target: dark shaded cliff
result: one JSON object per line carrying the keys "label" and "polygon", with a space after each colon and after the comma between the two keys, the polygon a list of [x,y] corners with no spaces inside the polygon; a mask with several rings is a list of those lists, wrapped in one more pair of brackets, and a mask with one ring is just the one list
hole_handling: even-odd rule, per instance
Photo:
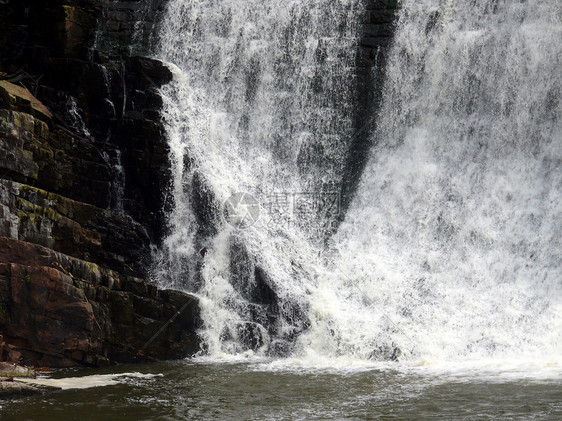
{"label": "dark shaded cliff", "polygon": [[[169,175],[166,146],[158,113],[161,103],[157,88],[171,79],[171,74],[160,62],[133,55],[132,40],[143,36],[136,32],[143,14],[155,18],[158,8],[145,12],[146,2],[64,1],[60,0],[40,1],[30,0],[10,1],[2,6],[0,18],[4,36],[0,49],[0,67],[3,79],[15,85],[25,87],[51,111],[51,118],[43,118],[51,133],[62,139],[45,145],[58,153],[56,159],[43,158],[49,164],[56,162],[57,168],[47,168],[51,173],[40,171],[35,178],[8,167],[11,178],[34,185],[101,208],[109,208],[129,214],[147,230],[144,242],[133,241],[138,247],[145,248],[148,241],[158,242],[161,235],[164,199],[161,186],[166,185]],[[71,151],[64,136],[71,137],[75,145]],[[15,111],[27,111],[16,104],[12,104]],[[39,162],[42,157],[36,152],[32,158]],[[146,43],[137,41],[141,51]],[[132,261],[139,262],[136,254]]]}
{"label": "dark shaded cliff", "polygon": [[[159,243],[163,234],[166,188],[169,178],[167,148],[159,115],[161,104],[158,87],[172,79],[171,73],[162,63],[139,55],[148,48],[155,21],[162,8],[162,1],[113,2],[98,0],[5,0],[0,3],[0,216],[0,359],[29,364],[55,366],[89,365],[158,358],[179,358],[198,351],[198,341],[195,332],[198,316],[196,299],[186,294],[160,291],[144,282],[150,262],[151,245]],[[163,331],[151,342],[149,338],[163,327]],[[181,315],[166,323],[181,308]]]}

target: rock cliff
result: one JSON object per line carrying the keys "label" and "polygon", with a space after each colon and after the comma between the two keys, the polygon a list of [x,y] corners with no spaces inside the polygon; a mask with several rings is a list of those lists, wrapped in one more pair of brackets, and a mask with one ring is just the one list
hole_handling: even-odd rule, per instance
{"label": "rock cliff", "polygon": [[160,291],[146,282],[152,246],[160,242],[165,228],[164,213],[168,205],[165,193],[169,178],[167,148],[159,115],[161,103],[157,88],[171,80],[172,74],[161,62],[141,56],[149,48],[157,17],[163,8],[162,1],[50,0],[2,0],[0,6],[0,206],[0,359],[31,365],[52,366],[99,365],[117,362],[184,357],[198,351],[197,334],[198,306],[195,297],[172,291]]}

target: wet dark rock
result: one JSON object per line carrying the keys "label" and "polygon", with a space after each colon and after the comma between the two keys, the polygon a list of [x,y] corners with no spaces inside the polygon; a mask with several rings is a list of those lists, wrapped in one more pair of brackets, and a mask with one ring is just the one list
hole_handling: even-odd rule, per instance
{"label": "wet dark rock", "polygon": [[233,234],[230,238],[229,250],[230,252],[230,282],[237,292],[244,298],[249,301],[253,301],[252,299],[254,294],[255,278],[254,274],[255,270],[255,265],[253,257],[249,253],[243,239]]}
{"label": "wet dark rock", "polygon": [[369,359],[379,361],[398,361],[402,353],[401,349],[393,343],[390,345],[384,344],[376,347],[371,353],[368,358]]}
{"label": "wet dark rock", "polygon": [[268,356],[273,357],[281,358],[289,356],[293,351],[295,347],[294,343],[286,340],[273,340],[269,345],[267,353]]}
{"label": "wet dark rock", "polygon": [[245,244],[242,239],[235,235],[230,237],[230,265],[231,283],[238,292],[249,302],[258,304],[274,306],[278,299],[272,287],[273,283],[264,269],[257,265],[254,258],[249,253]]}
{"label": "wet dark rock", "polygon": [[195,172],[193,176],[191,185],[187,187],[191,190],[192,205],[193,211],[198,223],[199,233],[201,237],[209,237],[217,233],[221,220],[221,205],[218,201],[208,183],[205,179],[199,172]]}
{"label": "wet dark rock", "polygon": [[278,298],[272,287],[273,283],[266,271],[256,264],[254,272],[254,283],[253,294],[254,302],[271,306],[274,306],[278,300]]}
{"label": "wet dark rock", "polygon": [[160,242],[165,232],[164,211],[170,207],[164,194],[171,178],[167,144],[159,113],[162,103],[157,89],[172,79],[172,73],[162,62],[142,56],[165,1],[37,0],[2,0],[0,8],[0,189],[0,360],[55,367],[82,365],[94,366],[112,363],[185,357],[199,350],[199,341],[195,333],[199,320],[197,299],[189,295],[171,291],[159,291],[146,281],[152,245]]}
{"label": "wet dark rock", "polygon": [[[240,314],[249,324],[243,331],[242,337],[246,343],[259,344],[258,348],[264,345],[263,341],[267,338],[262,334],[267,331],[268,337],[277,338],[268,347],[268,355],[283,355],[283,349],[288,350],[292,348],[299,335],[309,327],[309,322],[305,310],[299,302],[288,297],[281,298],[277,292],[275,285],[267,271],[260,266],[247,248],[241,236],[233,235],[229,238],[230,261],[230,283],[240,295],[244,304]],[[251,334],[257,334],[256,338],[251,340]]]}
{"label": "wet dark rock", "polygon": [[128,59],[128,65],[131,67],[136,69],[136,73],[140,76],[135,79],[135,84],[142,89],[161,86],[169,82],[173,79],[173,75],[169,68],[160,61],[152,58],[137,56],[133,56]]}
{"label": "wet dark rock", "polygon": [[237,325],[237,334],[236,336],[239,344],[243,347],[252,351],[256,351],[263,346],[266,342],[265,336],[267,335],[266,331],[264,327],[257,323],[251,322],[244,322]]}

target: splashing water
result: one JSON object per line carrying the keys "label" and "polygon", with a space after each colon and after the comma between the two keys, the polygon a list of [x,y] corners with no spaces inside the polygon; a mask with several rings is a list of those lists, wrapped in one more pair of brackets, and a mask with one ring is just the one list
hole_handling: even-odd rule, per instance
{"label": "splashing water", "polygon": [[333,266],[338,268],[338,276],[325,279],[318,287],[317,298],[310,299],[323,332],[314,339],[333,352],[363,357],[392,355],[397,347],[411,358],[441,361],[489,358],[535,358],[560,360],[562,325],[562,279],[560,245],[562,230],[562,153],[560,49],[562,5],[558,2],[464,1],[404,1],[388,69],[383,108],[375,135],[377,140],[355,201],[334,241],[337,251]]}
{"label": "splashing water", "polygon": [[[450,361],[539,358],[559,363],[562,326],[562,278],[560,248],[562,229],[562,152],[560,51],[562,5],[558,1],[444,0],[404,0],[387,69],[387,80],[370,160],[351,208],[327,250],[309,235],[320,218],[310,218],[304,227],[276,223],[265,215],[245,231],[225,224],[218,207],[235,192],[247,192],[260,199],[269,192],[318,192],[328,183],[339,185],[352,129],[354,63],[361,8],[359,2],[322,0],[282,2],[171,0],[161,35],[161,58],[174,65],[175,80],[163,89],[165,118],[172,160],[174,210],[170,213],[170,232],[156,276],[162,284],[196,290],[201,299],[204,324],[201,334],[211,355],[271,352],[277,340],[293,343],[288,352],[297,358],[398,359],[408,361]],[[253,269],[245,276],[254,287],[265,277],[276,298],[275,306],[281,315],[272,329],[252,315],[254,299],[235,286],[246,266]],[[260,332],[257,347],[240,346],[246,334],[238,328],[250,320]]]}
{"label": "splashing water", "polygon": [[[213,1],[178,0],[170,2],[162,28],[161,57],[173,67],[176,79],[163,89],[164,113],[172,160],[174,209],[169,222],[171,234],[164,243],[165,255],[158,267],[157,278],[168,285],[188,287],[201,297],[204,325],[202,335],[211,354],[243,352],[241,336],[253,336],[260,330],[259,353],[270,348],[270,335],[284,339],[293,338],[306,327],[307,288],[314,282],[318,258],[317,241],[307,241],[322,229],[323,220],[314,213],[299,225],[277,220],[264,212],[255,225],[244,231],[230,226],[223,221],[221,205],[237,192],[249,193],[262,203],[276,193],[281,198],[294,193],[315,194],[329,185],[340,185],[351,131],[354,104],[353,71],[357,41],[358,2],[354,1]],[[271,311],[283,316],[265,333],[261,321],[270,317]],[[260,289],[273,298],[254,306],[260,298],[247,289]]]}

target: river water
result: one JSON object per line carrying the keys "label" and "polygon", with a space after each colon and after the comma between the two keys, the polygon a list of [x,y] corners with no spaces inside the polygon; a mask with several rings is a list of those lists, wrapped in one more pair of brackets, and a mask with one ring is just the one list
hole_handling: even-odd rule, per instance
{"label": "river water", "polygon": [[[2,420],[78,420],[82,421],[115,420],[340,420],[558,420],[562,417],[562,384],[560,367],[537,364],[531,377],[528,372],[529,362],[521,366],[514,364],[472,366],[468,364],[455,366],[426,365],[406,367],[391,363],[385,364],[338,365],[334,360],[323,366],[307,365],[301,361],[279,360],[228,361],[206,360],[191,360],[136,366],[126,366],[106,370],[73,372],[63,371],[52,374],[51,378],[82,376],[77,383],[67,380],[57,385],[69,388],[43,397],[31,397],[9,402],[0,402],[0,416]],[[71,387],[86,387],[92,384],[99,386],[81,389]]]}

